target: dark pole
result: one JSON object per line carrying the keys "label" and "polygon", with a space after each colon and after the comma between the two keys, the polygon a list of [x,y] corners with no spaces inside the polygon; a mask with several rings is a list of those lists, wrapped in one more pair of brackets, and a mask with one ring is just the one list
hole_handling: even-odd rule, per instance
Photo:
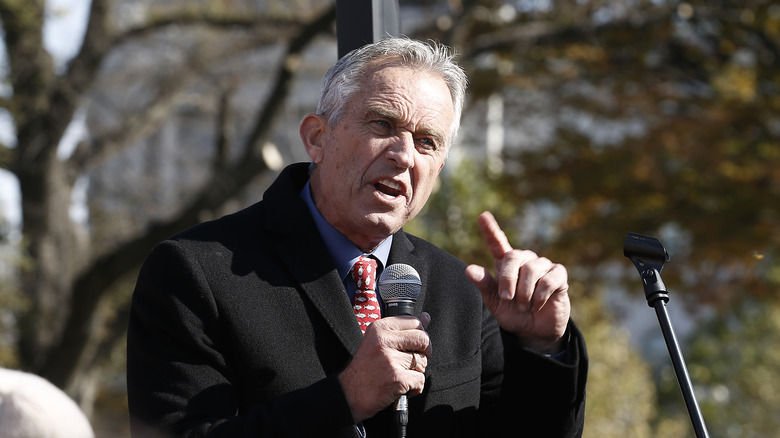
{"label": "dark pole", "polygon": [[643,282],[646,299],[650,307],[654,308],[662,331],[683,396],[697,438],[709,438],[709,434],[696,398],[693,386],[678,342],[665,305],[669,300],[669,296],[660,274],[665,264],[670,258],[660,241],[656,238],[635,233],[628,233],[624,242],[624,255],[631,260],[639,272]]}
{"label": "dark pole", "polygon": [[378,41],[388,36],[398,36],[400,31],[400,21],[398,0],[336,0],[336,26],[338,45],[338,53],[339,59],[350,51],[366,44]]}

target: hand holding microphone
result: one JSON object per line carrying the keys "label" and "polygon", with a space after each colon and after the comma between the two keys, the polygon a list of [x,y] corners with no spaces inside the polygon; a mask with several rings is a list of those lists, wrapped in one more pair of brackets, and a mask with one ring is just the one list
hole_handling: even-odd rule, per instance
{"label": "hand holding microphone", "polygon": [[422,392],[425,382],[424,374],[431,351],[430,339],[425,331],[431,317],[424,311],[418,318],[412,317],[413,307],[421,289],[419,276],[413,268],[407,265],[389,265],[383,272],[377,284],[379,293],[384,303],[383,317],[369,326],[357,351],[346,369],[338,376],[355,421],[360,422],[371,417],[389,405],[399,405],[398,417],[403,416],[403,402],[406,395],[413,396]]}
{"label": "hand holding microphone", "polygon": [[[412,315],[414,306],[421,289],[421,281],[419,275],[413,267],[403,264],[394,264],[387,267],[383,272],[378,282],[379,293],[384,303],[384,311],[383,316],[387,317],[407,315]],[[394,405],[396,429],[398,438],[406,437],[406,427],[408,423],[408,411],[407,394],[402,394]],[[416,353],[412,350],[412,359],[410,370],[417,371],[419,365],[416,358]]]}

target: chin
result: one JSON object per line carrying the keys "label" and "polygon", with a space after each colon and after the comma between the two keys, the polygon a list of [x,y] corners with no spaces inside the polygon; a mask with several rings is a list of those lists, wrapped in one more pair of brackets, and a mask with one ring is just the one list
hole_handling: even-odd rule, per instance
{"label": "chin", "polygon": [[386,214],[370,214],[365,217],[368,219],[368,226],[375,230],[379,234],[381,234],[386,237],[399,231],[408,221],[403,218],[400,218],[395,215],[390,215]]}

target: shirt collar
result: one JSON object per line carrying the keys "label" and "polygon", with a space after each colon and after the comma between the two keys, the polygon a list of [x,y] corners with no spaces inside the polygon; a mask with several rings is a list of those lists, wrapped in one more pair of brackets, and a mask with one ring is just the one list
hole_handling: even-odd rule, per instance
{"label": "shirt collar", "polygon": [[[330,254],[335,261],[340,278],[344,279],[349,272],[357,258],[365,254],[351,242],[340,232],[327,222],[314,204],[311,195],[310,183],[307,182],[300,194],[301,197],[309,210]],[[380,263],[380,269],[387,265],[390,249],[392,242],[393,236],[391,235],[383,241],[370,255],[374,256]]]}

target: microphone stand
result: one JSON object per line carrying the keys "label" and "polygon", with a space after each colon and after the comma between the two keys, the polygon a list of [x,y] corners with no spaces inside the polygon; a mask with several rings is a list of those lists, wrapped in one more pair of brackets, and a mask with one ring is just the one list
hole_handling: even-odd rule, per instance
{"label": "microphone stand", "polygon": [[669,300],[668,293],[660,275],[665,263],[669,261],[669,256],[660,241],[655,238],[634,233],[628,233],[624,243],[624,255],[631,260],[639,272],[643,282],[645,295],[649,306],[654,308],[669,352],[678,382],[682,391],[684,400],[697,438],[708,438],[709,436],[705,423],[696,399],[690,377],[679,345],[666,308],[666,304]]}

